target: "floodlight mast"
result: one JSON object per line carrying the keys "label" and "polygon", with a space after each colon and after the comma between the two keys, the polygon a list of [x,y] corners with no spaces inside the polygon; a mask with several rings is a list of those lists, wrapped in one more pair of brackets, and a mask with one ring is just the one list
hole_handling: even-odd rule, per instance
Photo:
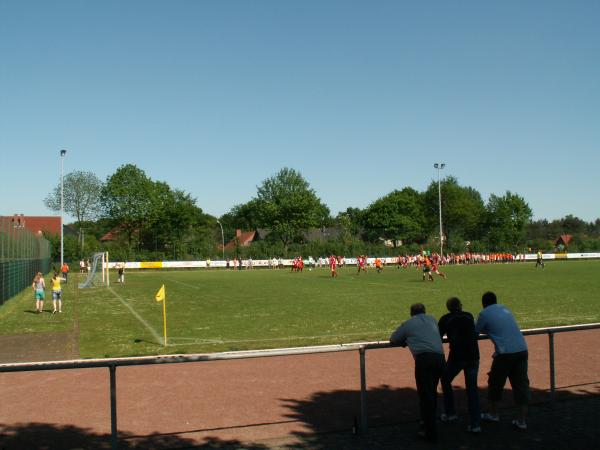
{"label": "floodlight mast", "polygon": [[223,261],[225,261],[224,252],[224,237],[223,228],[221,223],[218,219],[217,222],[219,225],[221,230],[222,240],[222,257]]}
{"label": "floodlight mast", "polygon": [[60,230],[61,234],[60,237],[61,241],[60,260],[61,270],[64,263],[64,218],[63,220],[64,212],[64,158],[66,154],[67,150],[65,149],[60,150],[61,170],[61,176],[60,180],[61,188],[61,202],[60,206],[61,214],[60,218],[61,218]]}
{"label": "floodlight mast", "polygon": [[443,239],[442,216],[442,212],[441,193],[440,174],[440,170],[444,169],[446,163],[435,163],[433,168],[437,169],[438,179],[438,199],[439,219],[439,223],[440,245],[440,258],[444,257],[443,256]]}

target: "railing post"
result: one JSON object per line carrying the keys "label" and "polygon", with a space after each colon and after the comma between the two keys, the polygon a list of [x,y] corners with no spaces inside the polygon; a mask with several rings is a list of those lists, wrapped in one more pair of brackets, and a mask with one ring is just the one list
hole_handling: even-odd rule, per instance
{"label": "railing post", "polygon": [[109,365],[110,381],[110,401],[111,423],[111,450],[118,450],[117,420],[116,390],[116,366],[113,364]]}
{"label": "railing post", "polygon": [[554,332],[550,331],[548,335],[549,337],[549,348],[550,382],[550,387],[551,401],[554,401],[556,387],[555,372],[555,365],[554,342]]}
{"label": "railing post", "polygon": [[368,430],[367,413],[367,403],[366,380],[366,360],[365,356],[366,350],[364,346],[359,347],[360,367],[360,379],[361,383],[360,402],[360,415],[361,413],[360,430],[361,434],[366,434]]}

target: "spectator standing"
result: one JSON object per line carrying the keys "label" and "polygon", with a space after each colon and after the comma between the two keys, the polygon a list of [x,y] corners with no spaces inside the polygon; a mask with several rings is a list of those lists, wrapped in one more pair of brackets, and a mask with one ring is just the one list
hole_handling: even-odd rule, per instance
{"label": "spectator standing", "polygon": [[70,269],[67,263],[68,262],[64,262],[61,268],[62,279],[63,278],[65,282],[66,284],[68,280],[68,274]]}
{"label": "spectator standing", "polygon": [[415,377],[420,408],[421,419],[424,425],[424,431],[419,432],[419,436],[431,442],[437,442],[436,425],[437,387],[445,364],[442,342],[436,320],[430,315],[426,315],[425,305],[417,302],[410,307],[411,318],[403,323],[394,331],[390,338],[391,346],[408,346],[415,360]]}
{"label": "spectator standing", "polygon": [[123,284],[124,282],[124,276],[125,264],[124,262],[120,262],[118,266],[118,282]]}
{"label": "spectator standing", "polygon": [[42,273],[38,272],[35,276],[32,283],[32,288],[34,291],[34,297],[36,301],[36,313],[40,313],[43,312],[43,306],[45,294],[45,282]]}
{"label": "spectator standing", "polygon": [[461,302],[457,297],[452,297],[445,302],[449,313],[441,317],[438,324],[440,336],[447,336],[450,348],[448,358],[442,374],[441,380],[444,402],[444,412],[441,416],[442,422],[451,422],[457,419],[452,386],[452,381],[462,370],[464,374],[470,421],[467,431],[473,433],[480,433],[480,406],[477,382],[480,357],[474,319],[472,314],[463,311]]}
{"label": "spectator standing", "polygon": [[495,350],[488,380],[488,394],[489,412],[485,412],[481,416],[483,420],[499,422],[498,409],[498,403],[501,399],[507,377],[511,384],[515,403],[518,407],[518,418],[513,420],[512,424],[519,429],[523,430],[527,429],[526,418],[530,394],[528,374],[528,350],[526,342],[513,315],[508,308],[497,303],[497,296],[492,292],[485,292],[482,297],[483,310],[479,314],[475,328],[477,333],[487,334],[494,343]]}
{"label": "spectator standing", "polygon": [[[61,283],[62,279],[57,272],[54,272],[54,276],[51,280],[52,284],[52,289],[53,309],[52,314],[55,314],[57,311],[62,314],[62,292]],[[58,310],[56,309],[58,304]]]}
{"label": "spectator standing", "polygon": [[86,265],[85,261],[83,259],[79,261],[80,271],[80,273],[85,273],[85,269]]}

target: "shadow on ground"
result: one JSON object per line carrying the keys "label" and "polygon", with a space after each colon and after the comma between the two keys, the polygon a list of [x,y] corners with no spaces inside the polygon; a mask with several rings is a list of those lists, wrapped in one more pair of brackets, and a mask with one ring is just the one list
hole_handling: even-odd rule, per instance
{"label": "shadow on ground", "polygon": [[[111,450],[110,436],[105,434],[97,434],[87,429],[71,426],[54,426],[50,424],[36,423],[26,423],[8,427],[0,424],[0,450]],[[121,432],[119,435],[118,450],[176,449],[198,449],[215,450],[236,449],[243,448],[249,450],[265,450],[269,448],[261,444],[244,444],[235,440],[222,440],[216,437],[207,438],[201,446],[197,441],[171,434],[167,435],[156,434],[142,437],[134,436]]]}
{"label": "shadow on ground", "polygon": [[[415,390],[410,388],[394,389],[384,386],[369,390],[367,402],[368,412],[368,432],[360,433],[360,397],[358,391],[338,391],[317,393],[307,400],[282,399],[291,411],[288,417],[309,425],[310,433],[296,433],[299,444],[286,448],[323,450],[352,449],[424,449],[431,448],[454,449],[569,449],[600,448],[600,420],[597,415],[600,410],[600,384],[595,383],[578,386],[573,386],[567,391],[557,391],[552,402],[548,391],[532,389],[532,400],[528,422],[529,428],[526,432],[512,428],[511,421],[515,413],[512,403],[512,393],[508,390],[501,405],[501,423],[482,424],[483,432],[478,436],[466,433],[467,419],[466,396],[464,390],[456,389],[457,408],[460,418],[458,422],[449,425],[438,423],[439,443],[435,445],[419,441],[415,433],[419,430],[417,412],[417,395]],[[479,393],[485,410],[485,391]],[[438,413],[442,403],[440,397]]]}
{"label": "shadow on ground", "polygon": [[[425,449],[433,448],[450,449],[515,449],[519,450],[542,449],[575,449],[600,448],[600,431],[598,413],[600,409],[600,383],[572,387],[556,393],[553,403],[547,391],[533,390],[529,421],[529,429],[525,432],[511,428],[513,412],[510,390],[505,394],[500,423],[483,424],[483,434],[475,436],[465,433],[466,415],[465,394],[463,390],[455,390],[460,421],[449,425],[439,423],[439,443],[435,445],[421,442],[415,437],[418,426],[416,391],[410,388],[394,389],[384,385],[368,391],[368,431],[360,430],[360,391],[342,390],[316,393],[309,399],[280,399],[289,410],[286,419],[303,424],[309,431],[295,434],[289,437],[261,442],[244,442],[236,440],[223,440],[217,436],[205,437],[201,443],[181,432],[135,436],[126,432],[119,432],[119,450],[161,449],[192,449],[223,450],[227,449],[274,450],[310,449],[315,450],[348,450]],[[109,435],[96,433],[90,430],[71,426],[57,426],[41,423],[24,423],[8,426],[0,425],[0,450],[102,450],[111,448]],[[485,407],[485,395],[481,395],[482,402]]]}

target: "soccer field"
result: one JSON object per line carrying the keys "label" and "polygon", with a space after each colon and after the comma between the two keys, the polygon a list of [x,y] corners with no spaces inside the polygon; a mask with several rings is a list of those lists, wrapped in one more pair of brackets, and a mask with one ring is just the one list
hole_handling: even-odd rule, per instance
{"label": "soccer field", "polygon": [[[419,270],[388,267],[380,274],[371,269],[369,273],[357,275],[355,267],[341,268],[339,278],[331,279],[327,268],[293,274],[288,270],[221,271],[213,270],[127,272],[125,285],[113,283],[110,288],[75,289],[77,274],[72,274],[70,283],[65,286],[63,314],[32,314],[34,303],[29,289],[0,309],[1,335],[10,335],[49,332],[73,332],[81,358],[205,352],[300,346],[365,341],[386,340],[395,327],[409,316],[409,304],[423,302],[428,312],[438,318],[445,313],[445,299],[456,295],[463,301],[464,309],[475,315],[481,310],[480,295],[487,290],[496,291],[500,302],[512,309],[521,327],[528,328],[600,321],[600,261],[547,262],[545,269],[535,269],[533,263],[443,267],[447,279],[436,277],[434,282],[423,282]],[[162,305],[153,298],[162,284],[166,285],[167,305],[168,347],[162,345],[163,326]],[[46,300],[45,310],[51,310],[51,301]]]}

